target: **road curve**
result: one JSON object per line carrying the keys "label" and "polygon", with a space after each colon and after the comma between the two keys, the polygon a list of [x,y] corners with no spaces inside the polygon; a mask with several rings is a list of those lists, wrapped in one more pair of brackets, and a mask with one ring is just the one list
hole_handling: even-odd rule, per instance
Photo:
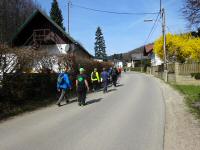
{"label": "road curve", "polygon": [[78,107],[76,102],[61,107],[53,106],[22,115],[10,120],[4,122],[0,124],[0,150],[163,150],[164,120],[164,100],[158,82],[152,78],[142,74],[136,73],[124,73],[120,81],[120,86],[116,88],[112,87],[109,88],[109,92],[106,94],[99,92],[88,95],[87,99],[88,105],[84,107]]}

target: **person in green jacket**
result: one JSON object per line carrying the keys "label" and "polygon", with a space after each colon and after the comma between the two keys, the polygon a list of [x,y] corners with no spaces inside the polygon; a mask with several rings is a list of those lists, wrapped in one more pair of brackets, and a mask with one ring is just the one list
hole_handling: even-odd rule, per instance
{"label": "person in green jacket", "polygon": [[94,91],[96,91],[100,82],[100,79],[99,74],[96,67],[95,69],[94,67],[94,70],[91,74],[91,79],[93,90]]}
{"label": "person in green jacket", "polygon": [[77,93],[78,99],[78,105],[80,106],[82,105],[83,107],[86,103],[85,104],[86,96],[87,91],[89,91],[89,88],[88,83],[86,78],[87,78],[85,74],[83,73],[85,72],[84,68],[80,68],[80,73],[77,77],[76,82]]}

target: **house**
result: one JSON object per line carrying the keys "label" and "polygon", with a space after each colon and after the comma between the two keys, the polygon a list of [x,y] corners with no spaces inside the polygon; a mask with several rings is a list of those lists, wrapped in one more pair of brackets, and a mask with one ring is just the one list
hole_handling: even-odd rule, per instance
{"label": "house", "polygon": [[141,64],[143,66],[145,61],[146,63],[149,59],[149,57],[148,56],[144,56],[144,47],[142,47],[144,46],[140,47],[132,51],[131,52],[132,67],[134,68],[135,67],[141,67]]}
{"label": "house", "polygon": [[105,60],[98,58],[94,57],[93,60],[99,62],[103,62]]}
{"label": "house", "polygon": [[123,68],[124,65],[122,64],[124,64],[122,60],[114,59],[113,63],[114,61],[114,66],[118,68]]}
{"label": "house", "polygon": [[38,51],[41,50],[47,50],[49,54],[73,54],[77,59],[77,57],[83,59],[83,58],[88,59],[92,59],[93,57],[80,43],[75,40],[59,26],[48,16],[43,12],[39,10],[37,10],[33,12],[33,13],[24,23],[18,30],[12,39],[11,42],[12,47],[24,48],[28,48],[33,49]]}
{"label": "house", "polygon": [[145,45],[144,48],[144,56],[148,56],[151,60],[151,66],[157,66],[162,64],[163,62],[162,61],[154,52],[153,46],[155,45],[151,44],[147,44],[149,45]]}

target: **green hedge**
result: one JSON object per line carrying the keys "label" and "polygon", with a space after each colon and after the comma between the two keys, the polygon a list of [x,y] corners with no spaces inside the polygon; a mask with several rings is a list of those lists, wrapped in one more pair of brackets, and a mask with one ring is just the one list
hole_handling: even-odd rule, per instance
{"label": "green hedge", "polygon": [[[56,87],[57,78],[58,74],[54,73],[55,74],[45,73],[40,74],[36,73],[37,74],[31,73],[17,73],[13,74],[9,74],[5,75],[4,76],[2,83],[2,88],[0,88],[0,119],[15,115],[22,112],[36,109],[40,107],[46,106],[52,103],[55,103],[58,97],[59,96],[57,92]],[[70,93],[71,96],[76,94],[75,85],[75,81],[76,77],[79,72],[78,70],[80,67],[84,67],[86,71],[85,73],[87,74],[89,83],[90,85],[90,74],[93,70],[94,68],[98,68],[99,73],[101,72],[103,67],[108,68],[112,66],[112,64],[111,63],[103,62],[102,63],[89,60],[83,60],[78,63],[74,64],[73,69],[70,73],[70,79],[72,80],[73,84],[73,89]]]}
{"label": "green hedge", "polygon": [[[131,71],[141,72],[141,67],[134,67],[136,68],[131,68]],[[142,73],[144,69],[145,68],[142,68]]]}
{"label": "green hedge", "polygon": [[4,75],[4,77],[2,91],[3,89],[3,95],[5,99],[10,99],[18,101],[19,100],[23,100],[36,98],[43,98],[51,95],[55,93],[56,89],[55,86],[57,78],[57,74],[14,74]]}
{"label": "green hedge", "polygon": [[195,78],[196,80],[200,80],[200,73],[191,73],[191,76]]}

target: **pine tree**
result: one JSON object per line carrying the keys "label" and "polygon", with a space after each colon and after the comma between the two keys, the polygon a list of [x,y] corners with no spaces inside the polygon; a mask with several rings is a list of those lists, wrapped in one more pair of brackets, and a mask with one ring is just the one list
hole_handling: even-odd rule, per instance
{"label": "pine tree", "polygon": [[94,49],[95,51],[95,57],[98,58],[106,60],[105,59],[107,58],[106,51],[105,41],[103,35],[103,34],[100,27],[98,27],[96,31],[95,37],[96,35],[95,40],[96,40]]}
{"label": "pine tree", "polygon": [[57,0],[53,0],[50,12],[50,16],[52,20],[58,24],[64,31],[65,29],[63,25],[63,18],[62,14],[61,9],[60,10],[58,4]]}

